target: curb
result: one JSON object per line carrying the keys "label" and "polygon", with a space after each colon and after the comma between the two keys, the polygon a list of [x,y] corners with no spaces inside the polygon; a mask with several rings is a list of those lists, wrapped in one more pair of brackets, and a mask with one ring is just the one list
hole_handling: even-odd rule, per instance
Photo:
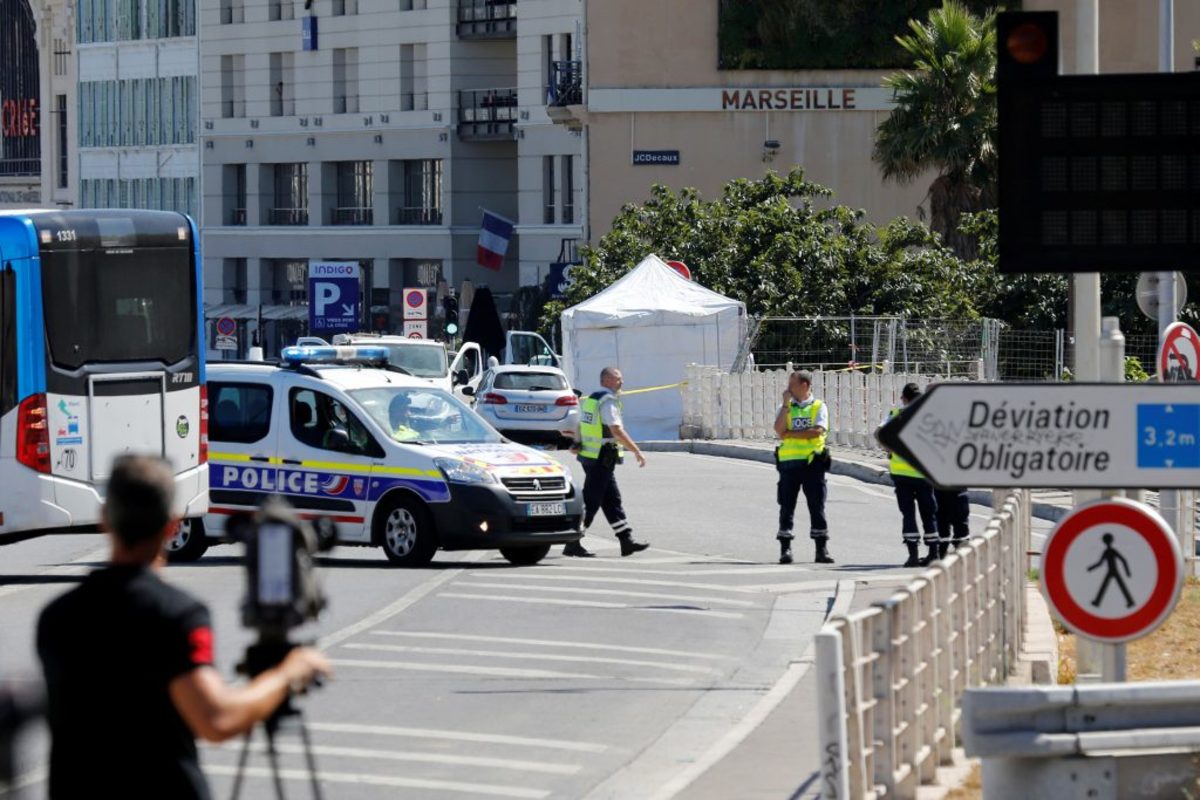
{"label": "curb", "polygon": [[[774,465],[773,450],[766,446],[706,440],[680,440],[676,441],[655,441],[639,442],[639,447],[648,452],[679,452],[754,461]],[[888,470],[882,466],[835,454],[830,472],[835,474],[848,476],[865,482],[888,486],[893,486]],[[1071,509],[1055,504],[1034,500],[1030,503],[1032,516],[1055,523],[1068,513]],[[969,501],[974,504],[992,507],[992,492],[988,490],[973,489],[968,491]]]}

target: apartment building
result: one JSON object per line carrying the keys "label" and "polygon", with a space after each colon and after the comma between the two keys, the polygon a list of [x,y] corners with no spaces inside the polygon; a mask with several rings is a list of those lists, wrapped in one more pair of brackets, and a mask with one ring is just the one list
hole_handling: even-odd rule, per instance
{"label": "apartment building", "polygon": [[5,54],[4,68],[0,70],[0,208],[71,206],[76,200],[75,137],[74,119],[75,97],[75,70],[71,50],[74,33],[74,6],[67,0],[0,0],[0,51]]}
{"label": "apartment building", "polygon": [[[303,331],[307,317],[307,277],[309,260],[358,261],[363,278],[364,326],[392,331],[402,328],[399,307],[403,287],[486,284],[502,301],[519,287],[542,282],[554,262],[582,236],[582,138],[552,123],[546,113],[548,65],[574,49],[583,9],[579,0],[201,0],[201,95],[205,285],[209,319],[224,315],[240,320],[241,340],[259,338],[270,353]],[[484,208],[517,223],[503,269],[493,272],[476,264],[476,247]]]}
{"label": "apartment building", "polygon": [[[823,23],[852,17],[856,4],[795,4],[793,12],[801,17],[795,31],[777,31],[779,42],[754,20],[721,18],[727,13],[753,14],[753,3],[727,4],[711,0],[585,0],[586,33],[581,60],[558,64],[550,112],[561,124],[581,130],[587,142],[588,239],[594,242],[606,232],[623,204],[648,198],[652,184],[697,188],[705,197],[716,197],[728,180],[803,167],[807,178],[835,190],[834,201],[864,210],[870,220],[881,224],[899,215],[918,216],[933,176],[905,185],[884,181],[872,155],[875,129],[892,108],[891,93],[881,88],[882,78],[909,63],[904,54],[888,53],[867,69],[872,38],[885,44],[907,30],[904,19],[891,19],[888,29],[843,31],[843,63],[830,63],[829,32],[820,26],[805,27],[803,15],[821,15]],[[1099,4],[1100,72],[1157,72],[1159,4],[1139,0],[1106,0]],[[1200,38],[1200,2],[1175,2],[1175,70],[1193,69],[1193,40]],[[1075,70],[1076,0],[1022,0],[1022,9],[1059,11],[1063,72]],[[774,44],[795,69],[760,68],[756,53]],[[873,16],[895,15],[894,7],[880,3]],[[748,41],[744,53],[731,46],[740,35]],[[970,1],[980,10],[994,3]],[[940,7],[940,0],[928,0],[926,8]]]}

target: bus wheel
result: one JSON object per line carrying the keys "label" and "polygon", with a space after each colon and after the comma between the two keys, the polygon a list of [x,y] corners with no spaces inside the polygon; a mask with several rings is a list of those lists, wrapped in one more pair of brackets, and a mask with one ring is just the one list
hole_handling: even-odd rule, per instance
{"label": "bus wheel", "polygon": [[175,534],[167,542],[166,546],[168,562],[181,563],[196,561],[204,555],[208,547],[208,543],[201,518],[183,519],[180,523]]}
{"label": "bus wheel", "polygon": [[389,561],[400,566],[423,566],[431,561],[438,547],[436,533],[431,516],[419,501],[401,496],[392,499],[382,504],[375,516],[376,537]]}
{"label": "bus wheel", "polygon": [[522,566],[534,565],[541,561],[550,551],[550,545],[537,545],[533,546],[501,547],[500,552],[506,560],[515,565]]}

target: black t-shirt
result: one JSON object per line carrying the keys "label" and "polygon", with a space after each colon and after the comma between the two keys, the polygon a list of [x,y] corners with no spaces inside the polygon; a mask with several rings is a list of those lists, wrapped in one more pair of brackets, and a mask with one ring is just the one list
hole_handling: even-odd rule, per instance
{"label": "black t-shirt", "polygon": [[211,623],[208,610],[202,603],[164,582],[147,567],[113,566],[93,572],[78,587],[53,601],[40,615],[36,643],[46,677],[51,737],[50,794],[51,798],[99,797],[142,798],[209,798],[209,792],[199,765],[194,737],[169,698],[168,683],[195,667],[213,664]]}

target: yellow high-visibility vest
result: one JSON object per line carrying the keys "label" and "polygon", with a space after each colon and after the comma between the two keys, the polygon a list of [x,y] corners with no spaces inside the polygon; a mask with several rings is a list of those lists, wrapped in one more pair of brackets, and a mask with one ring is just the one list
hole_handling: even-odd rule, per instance
{"label": "yellow high-visibility vest", "polygon": [[[891,474],[923,479],[926,477],[908,462],[895,452],[892,452],[889,459],[889,470]],[[890,417],[895,418],[901,411],[903,407],[896,407],[891,410]]]}
{"label": "yellow high-visibility vest", "polygon": [[[798,438],[784,437],[778,451],[779,462],[794,461],[811,462],[815,454],[824,451],[826,444],[826,434],[822,432],[821,436],[809,438]],[[814,399],[810,404],[803,406],[793,403],[789,403],[787,431],[805,430],[815,426],[822,401]]]}

